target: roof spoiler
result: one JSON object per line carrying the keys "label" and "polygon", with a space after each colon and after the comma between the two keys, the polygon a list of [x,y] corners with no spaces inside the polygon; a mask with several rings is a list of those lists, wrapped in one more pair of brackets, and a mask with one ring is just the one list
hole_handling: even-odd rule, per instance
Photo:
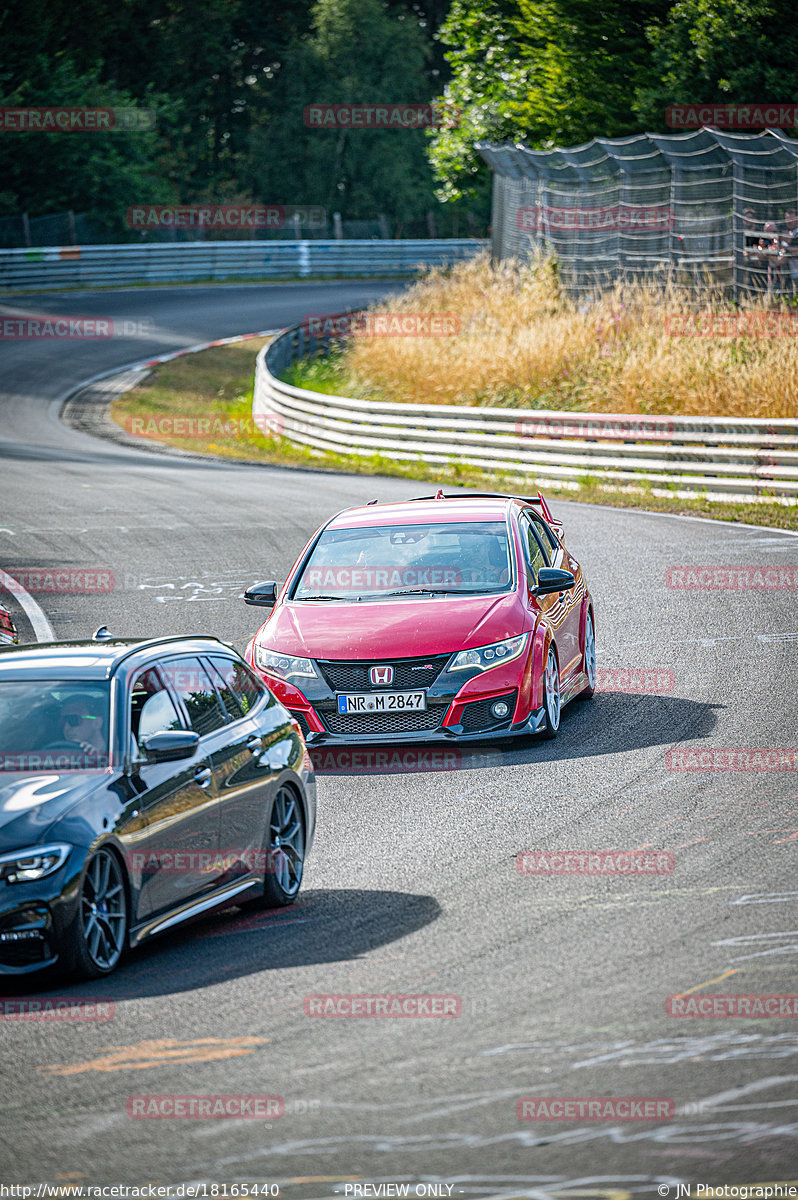
{"label": "roof spoiler", "polygon": [[539,504],[545,519],[560,536],[563,534],[563,524],[554,518],[543,495],[538,490],[537,497],[537,501],[532,501]]}
{"label": "roof spoiler", "polygon": [[417,501],[470,499],[474,498],[513,499],[539,507],[544,518],[560,535],[563,531],[563,526],[561,522],[554,518],[543,495],[538,491],[537,496],[533,497],[502,493],[485,492],[467,493],[460,493],[456,495],[445,495],[441,488],[434,495],[414,497],[411,499]]}

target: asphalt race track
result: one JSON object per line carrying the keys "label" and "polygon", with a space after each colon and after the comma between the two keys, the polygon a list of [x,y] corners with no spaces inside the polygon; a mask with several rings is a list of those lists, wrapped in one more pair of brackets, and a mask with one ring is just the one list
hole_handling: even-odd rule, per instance
{"label": "asphalt race track", "polygon": [[[738,1185],[798,1178],[798,1040],[794,1018],[669,1017],[665,1000],[674,994],[796,994],[798,776],[782,755],[752,757],[748,770],[704,769],[723,760],[680,751],[796,747],[798,615],[795,588],[679,589],[667,585],[669,567],[796,567],[798,538],[777,531],[562,503],[555,507],[596,598],[599,668],[651,668],[657,675],[610,676],[593,701],[568,707],[556,742],[434,760],[410,754],[387,773],[365,761],[319,774],[319,828],[300,903],[277,914],[215,914],[134,954],[102,985],[61,986],[60,994],[115,1001],[112,1021],[0,1022],[3,1067],[2,1176],[7,1183],[204,1183],[272,1182],[286,1199],[387,1194],[378,1184],[441,1185],[436,1195],[554,1199],[664,1195],[679,1182]],[[47,594],[36,597],[58,638],[84,637],[102,623],[119,635],[213,632],[242,647],[260,619],[238,599],[246,583],[282,577],[313,528],[334,510],[367,500],[429,493],[429,484],[198,461],[127,449],[72,430],[59,421],[61,402],[81,381],[111,367],[208,339],[288,324],[304,315],[373,300],[393,284],[336,282],[5,297],[0,310],[153,320],[144,339],[2,344],[0,434],[0,564],[9,573],[32,567],[102,568],[114,572],[115,590],[97,595]],[[650,877],[521,875],[514,857],[522,850],[643,849],[672,851],[674,872]],[[460,1015],[447,1019],[318,1019],[304,1015],[303,997],[328,993],[446,994],[460,998]],[[271,1120],[135,1120],[126,1114],[131,1095],[281,1095],[286,1114]],[[519,1098],[610,1096],[672,1099],[673,1116],[656,1120],[520,1120]],[[7,598],[26,640],[32,629],[14,596]]]}

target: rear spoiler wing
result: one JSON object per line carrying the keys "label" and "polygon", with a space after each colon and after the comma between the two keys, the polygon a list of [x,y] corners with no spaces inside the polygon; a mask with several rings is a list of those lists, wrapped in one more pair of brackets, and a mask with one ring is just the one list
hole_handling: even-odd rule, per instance
{"label": "rear spoiler wing", "polygon": [[559,536],[563,536],[563,523],[554,518],[543,495],[538,490],[537,497],[522,496],[510,494],[486,492],[468,493],[462,493],[452,496],[446,496],[441,488],[433,496],[413,497],[412,500],[425,501],[443,499],[451,500],[476,498],[507,499],[517,500],[525,504],[534,505],[539,508],[543,517]]}
{"label": "rear spoiler wing", "polygon": [[552,514],[543,495],[538,491],[536,500],[530,502],[540,504],[542,514],[547,522],[555,531],[559,536],[563,536],[564,528],[562,522],[555,519]]}

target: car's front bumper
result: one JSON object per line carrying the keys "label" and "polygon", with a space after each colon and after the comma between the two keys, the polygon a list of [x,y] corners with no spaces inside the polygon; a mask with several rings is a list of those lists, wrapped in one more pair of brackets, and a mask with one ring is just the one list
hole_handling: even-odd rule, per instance
{"label": "car's front bumper", "polygon": [[461,725],[441,725],[432,730],[385,732],[375,732],[333,733],[326,729],[317,731],[310,728],[310,719],[319,717],[310,710],[292,710],[292,714],[299,718],[303,729],[308,728],[305,738],[308,748],[336,745],[349,746],[355,743],[366,745],[385,745],[475,743],[495,742],[506,738],[527,737],[539,732],[546,726],[545,710],[540,708],[532,711],[523,721],[499,723],[492,729],[473,731],[465,731]]}
{"label": "car's front bumper", "polygon": [[[321,745],[480,742],[535,733],[543,726],[544,716],[533,704],[532,644],[524,655],[486,670],[451,671],[452,654],[420,658],[385,657],[394,669],[393,691],[422,690],[426,698],[426,709],[340,713],[338,699],[343,693],[368,693],[376,697],[387,690],[367,683],[366,669],[375,664],[368,660],[333,661],[313,660],[318,675],[294,682],[267,674],[253,660],[251,643],[246,657],[281,702],[298,720],[309,747]],[[503,700],[509,711],[497,718],[491,706]]]}
{"label": "car's front bumper", "polygon": [[86,852],[74,850],[67,862],[53,876],[34,882],[10,885],[0,883],[0,975],[26,975],[52,967],[61,958],[68,934],[77,917],[79,893],[78,883],[80,867]]}

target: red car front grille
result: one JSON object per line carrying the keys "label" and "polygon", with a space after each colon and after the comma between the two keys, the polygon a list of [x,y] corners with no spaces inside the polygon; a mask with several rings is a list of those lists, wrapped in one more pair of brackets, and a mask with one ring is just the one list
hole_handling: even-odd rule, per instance
{"label": "red car front grille", "polygon": [[316,661],[330,687],[336,691],[362,691],[383,690],[373,686],[369,680],[369,671],[372,666],[393,666],[393,678],[390,687],[394,689],[426,689],[434,683],[450,658],[450,654],[405,659],[377,659],[365,661]]}
{"label": "red car front grille", "polygon": [[440,706],[423,711],[414,710],[347,714],[329,712],[321,714],[323,721],[331,733],[361,737],[382,734],[406,734],[436,730],[441,724],[446,708]]}

